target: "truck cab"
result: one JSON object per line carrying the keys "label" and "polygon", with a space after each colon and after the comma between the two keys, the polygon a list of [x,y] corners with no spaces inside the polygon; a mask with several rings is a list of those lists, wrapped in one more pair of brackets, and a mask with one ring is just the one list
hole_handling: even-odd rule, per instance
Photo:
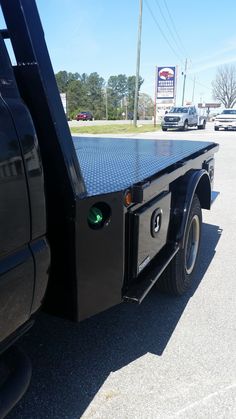
{"label": "truck cab", "polygon": [[[0,154],[0,234],[1,238],[0,247],[0,353],[4,348],[4,343],[10,335],[14,340],[14,334],[18,328],[26,323],[41,304],[47,282],[49,262],[49,248],[46,238],[46,213],[43,169],[36,132],[29,112],[20,96],[15,77],[2,36],[0,35],[0,118],[1,133]],[[40,275],[37,269],[40,265]],[[40,263],[44,260],[44,266]]]}
{"label": "truck cab", "polygon": [[215,131],[219,131],[220,129],[229,130],[235,130],[236,128],[236,109],[224,109],[221,114],[219,114],[215,117],[214,121],[214,129]]}

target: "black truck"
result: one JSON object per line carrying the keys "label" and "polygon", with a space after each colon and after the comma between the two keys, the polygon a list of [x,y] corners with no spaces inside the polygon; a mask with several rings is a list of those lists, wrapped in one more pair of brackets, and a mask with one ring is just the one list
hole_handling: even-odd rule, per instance
{"label": "black truck", "polygon": [[[0,355],[0,417],[4,417],[25,391],[30,379],[30,364],[25,355],[12,344],[32,326],[36,312],[42,306],[50,313],[76,321],[80,321],[123,301],[140,303],[155,284],[164,291],[180,295],[190,287],[198,259],[202,219],[202,208],[210,210],[214,172],[214,155],[218,148],[217,144],[210,142],[97,138],[72,138],[61,102],[36,5],[34,0],[0,0],[6,26],[0,33]],[[17,65],[13,66],[6,47],[6,39],[11,43]]]}

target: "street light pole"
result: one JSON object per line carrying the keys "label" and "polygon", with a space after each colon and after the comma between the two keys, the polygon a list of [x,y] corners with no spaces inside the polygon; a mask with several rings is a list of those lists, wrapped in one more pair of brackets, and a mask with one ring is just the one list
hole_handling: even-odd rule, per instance
{"label": "street light pole", "polygon": [[142,16],[143,0],[140,0],[139,15],[138,33],[137,52],[136,72],[135,91],[134,108],[133,125],[136,126],[137,126],[137,119],[138,101],[139,81],[140,62],[141,44],[142,21]]}

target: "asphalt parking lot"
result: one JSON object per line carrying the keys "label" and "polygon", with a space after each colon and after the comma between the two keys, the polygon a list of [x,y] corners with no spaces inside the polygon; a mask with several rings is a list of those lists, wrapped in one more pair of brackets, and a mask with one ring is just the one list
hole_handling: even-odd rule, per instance
{"label": "asphalt parking lot", "polygon": [[206,131],[192,129],[187,132],[161,132],[139,135],[143,138],[151,138],[214,141],[221,145],[216,157],[215,190],[221,192],[210,212],[203,211],[204,222],[200,262],[193,289],[181,298],[172,298],[153,290],[140,306],[122,304],[78,325],[40,313],[35,325],[28,334],[21,339],[21,344],[30,356],[33,364],[33,375],[31,385],[26,395],[8,417],[12,419],[76,419],[80,418],[119,419],[165,419],[170,418],[193,419],[232,419],[236,417],[236,234],[236,164],[234,158],[236,154],[236,132],[214,132],[212,124],[208,124]]}

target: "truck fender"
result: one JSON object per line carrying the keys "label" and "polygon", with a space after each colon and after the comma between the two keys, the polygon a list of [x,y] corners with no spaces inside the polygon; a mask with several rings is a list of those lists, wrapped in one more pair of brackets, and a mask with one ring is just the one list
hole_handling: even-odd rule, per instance
{"label": "truck fender", "polygon": [[183,204],[182,209],[182,217],[179,228],[176,238],[178,243],[181,243],[182,247],[184,244],[184,239],[186,231],[187,223],[194,195],[197,194],[202,208],[206,209],[210,209],[211,205],[211,184],[209,176],[206,170],[202,169],[202,170],[191,171],[191,172],[188,176],[186,188],[186,192],[183,199],[182,204]]}

